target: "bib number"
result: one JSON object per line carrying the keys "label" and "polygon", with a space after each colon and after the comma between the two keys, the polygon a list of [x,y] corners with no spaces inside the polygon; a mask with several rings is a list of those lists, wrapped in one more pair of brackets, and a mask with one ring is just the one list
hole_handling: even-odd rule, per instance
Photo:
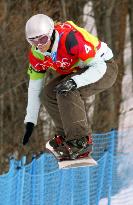
{"label": "bib number", "polygon": [[84,44],[85,50],[87,54],[91,51],[91,47],[85,44],[85,46]]}

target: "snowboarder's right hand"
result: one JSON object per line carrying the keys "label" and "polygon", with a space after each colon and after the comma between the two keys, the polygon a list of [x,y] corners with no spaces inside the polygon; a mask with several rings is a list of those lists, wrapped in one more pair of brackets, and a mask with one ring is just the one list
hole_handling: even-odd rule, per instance
{"label": "snowboarder's right hand", "polygon": [[29,139],[31,136],[34,128],[34,124],[30,122],[27,122],[24,136],[23,137],[23,145],[26,145],[28,143]]}

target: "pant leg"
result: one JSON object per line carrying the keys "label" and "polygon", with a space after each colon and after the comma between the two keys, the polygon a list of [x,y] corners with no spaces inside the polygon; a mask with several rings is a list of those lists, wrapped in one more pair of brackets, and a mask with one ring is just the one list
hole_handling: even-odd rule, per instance
{"label": "pant leg", "polygon": [[83,87],[79,88],[80,93],[83,100],[84,100],[89,97],[93,95],[95,95],[105,90],[110,88],[111,87],[112,87],[116,80],[118,72],[118,67],[114,60],[112,61],[110,63],[110,61],[106,63],[107,65],[107,70],[103,77],[104,78],[102,78],[98,81],[96,82]]}
{"label": "pant leg", "polygon": [[58,107],[58,105],[56,97],[56,92],[54,90],[57,84],[59,84],[59,82],[66,76],[56,76],[54,79],[50,80],[48,84],[44,87],[43,99],[43,103],[47,111],[51,117],[55,125],[56,133],[58,135],[65,135],[60,114]]}
{"label": "pant leg", "polygon": [[[99,93],[109,88],[113,85],[116,80],[118,69],[116,63],[113,61],[107,63],[107,70],[105,74],[102,79],[101,79],[95,83],[82,87],[74,91],[70,92],[65,96],[57,95],[58,108],[59,108],[61,118],[65,134],[67,139],[77,139],[81,137],[82,136],[87,136],[90,131],[90,128],[87,119],[87,115],[85,105],[85,99],[91,96]],[[71,77],[71,75],[70,75],[65,78],[62,80],[66,80],[66,79]]]}
{"label": "pant leg", "polygon": [[86,113],[84,102],[81,97],[80,94],[79,90],[74,90],[76,91],[69,92],[66,96],[60,95],[57,94],[57,100],[60,114],[64,130],[65,134],[67,140],[80,138],[89,134],[89,128]]}

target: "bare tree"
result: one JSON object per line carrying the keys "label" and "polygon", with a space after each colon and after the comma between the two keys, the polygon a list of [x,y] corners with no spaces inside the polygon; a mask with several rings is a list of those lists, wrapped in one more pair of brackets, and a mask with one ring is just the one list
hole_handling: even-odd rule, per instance
{"label": "bare tree", "polygon": [[115,0],[109,1],[101,0],[99,1],[93,0],[93,5],[94,13],[98,35],[100,39],[108,43],[113,50],[114,54],[114,58],[116,59],[119,69],[119,73],[118,76],[117,81],[113,87],[108,90],[103,92],[97,96],[96,97],[95,103],[94,116],[93,127],[95,131],[101,132],[109,130],[112,128],[118,128],[119,115],[119,111],[121,99],[121,87],[124,70],[123,55],[125,39],[126,23],[126,18],[128,11],[128,1],[126,0],[118,0],[120,1]]}
{"label": "bare tree", "polygon": [[63,14],[63,20],[68,20],[68,19],[72,20],[76,23],[81,24],[83,24],[83,9],[85,5],[88,1],[86,0],[77,0],[73,1],[69,0],[60,0],[62,8]]}
{"label": "bare tree", "polygon": [[129,0],[129,4],[128,2],[129,6],[128,4],[129,12],[129,16],[130,28],[130,32],[131,46],[132,55],[131,55],[132,69],[132,79],[133,77],[133,1],[131,0]]}

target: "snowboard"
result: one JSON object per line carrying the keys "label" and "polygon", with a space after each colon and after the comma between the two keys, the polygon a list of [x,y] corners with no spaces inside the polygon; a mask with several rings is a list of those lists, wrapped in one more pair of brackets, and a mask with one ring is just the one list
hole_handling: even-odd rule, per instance
{"label": "snowboard", "polygon": [[[59,169],[65,169],[74,168],[85,167],[96,166],[97,164],[97,163],[91,156],[90,154],[87,158],[83,158],[72,160],[58,161]],[[58,160],[57,157],[56,159]]]}
{"label": "snowboard", "polygon": [[67,169],[72,168],[85,167],[96,166],[97,164],[97,163],[93,158],[90,153],[90,155],[87,156],[89,157],[83,158],[72,160],[59,160],[60,157],[59,156],[49,144],[49,142],[47,142],[46,145],[46,150],[47,148],[49,152],[50,151],[51,154],[53,154],[58,163],[59,169]]}

